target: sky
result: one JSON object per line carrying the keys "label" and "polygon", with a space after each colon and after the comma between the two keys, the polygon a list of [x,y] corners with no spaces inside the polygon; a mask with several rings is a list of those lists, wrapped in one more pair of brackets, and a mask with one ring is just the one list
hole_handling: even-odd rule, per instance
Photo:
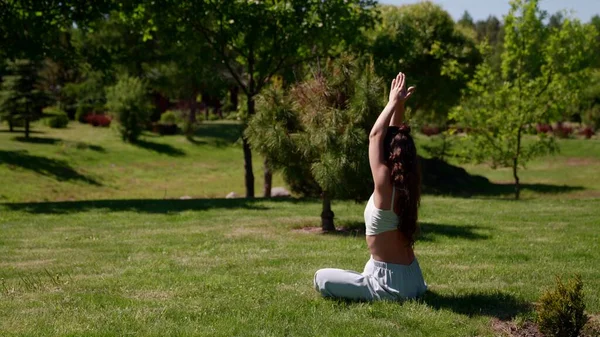
{"label": "sky", "polygon": [[[490,15],[494,15],[501,19],[503,15],[507,14],[509,9],[509,0],[433,0],[433,2],[439,4],[452,15],[455,19],[459,19],[466,9],[475,20],[485,19]],[[552,14],[562,9],[573,10],[573,15],[586,23],[596,14],[600,15],[600,0],[540,0],[540,7]],[[400,5],[420,2],[420,0],[380,0],[379,3],[384,4],[389,4]]]}

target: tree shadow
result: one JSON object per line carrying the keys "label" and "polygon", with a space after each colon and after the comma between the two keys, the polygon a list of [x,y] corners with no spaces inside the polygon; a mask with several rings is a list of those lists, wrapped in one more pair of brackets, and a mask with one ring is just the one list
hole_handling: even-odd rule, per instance
{"label": "tree shadow", "polygon": [[185,156],[186,154],[185,152],[172,146],[168,144],[158,143],[148,141],[139,139],[133,145],[152,151],[170,156],[177,157]]}
{"label": "tree shadow", "polygon": [[[20,134],[22,134],[24,133],[24,128],[19,127],[14,130],[16,131],[11,132],[11,131],[7,129],[5,130],[0,130],[0,133]],[[47,132],[35,130],[29,130],[30,134],[44,134]]]}
{"label": "tree shadow", "polygon": [[260,204],[261,199],[240,199],[191,199],[187,200],[171,199],[139,199],[105,200],[72,201],[56,202],[7,203],[0,204],[1,207],[16,211],[23,211],[36,214],[62,214],[82,212],[100,209],[115,212],[131,211],[140,213],[157,214],[166,214],[187,211],[196,211],[212,209],[235,209],[266,210],[270,208]]}
{"label": "tree shadow", "polygon": [[[420,157],[422,172],[422,190],[424,194],[443,195],[448,195],[458,197],[464,197],[485,196],[489,197],[514,196],[514,185],[510,183],[505,184],[499,183],[494,183],[482,176],[469,174],[464,168],[450,164],[442,160],[431,158],[426,158]],[[535,183],[537,184],[521,184],[521,190],[529,190],[538,193],[551,194],[566,193],[576,191],[585,190],[583,186],[552,185]]]}
{"label": "tree shadow", "polygon": [[420,298],[416,301],[424,303],[437,310],[447,309],[459,314],[466,315],[470,317],[479,316],[484,316],[495,317],[501,320],[510,320],[521,314],[528,313],[533,309],[532,304],[523,301],[511,295],[502,292],[484,293],[450,294],[442,294],[429,290]]}
{"label": "tree shadow", "polygon": [[[242,124],[228,123],[206,123],[204,124],[200,124],[195,132],[193,137],[188,137],[188,140],[195,145],[213,145],[219,147],[229,146],[237,142],[242,137],[243,129]],[[194,137],[199,137],[204,140],[198,140]]]}
{"label": "tree shadow", "polygon": [[103,146],[88,144],[84,142],[74,141],[66,141],[61,139],[55,138],[29,137],[31,138],[28,138],[20,136],[18,137],[13,137],[13,140],[33,144],[42,144],[46,145],[65,144],[74,147],[78,149],[89,149],[94,151],[99,152],[105,153],[106,151]]}
{"label": "tree shadow", "polygon": [[20,142],[22,142],[34,144],[38,144],[53,145],[61,142],[63,140],[55,138],[51,138],[31,137],[27,138],[23,136],[16,136],[18,137],[13,137],[13,140]]}
{"label": "tree shadow", "polygon": [[[417,241],[435,241],[437,237],[443,236],[450,238],[470,240],[480,240],[489,239],[489,235],[480,234],[474,231],[483,228],[476,226],[459,226],[424,222],[419,224],[419,231],[417,235]],[[327,235],[334,235],[358,237],[364,237],[366,233],[365,223],[362,221],[339,221],[337,229],[335,232],[328,232]]]}
{"label": "tree shadow", "polygon": [[443,224],[438,224],[426,222],[420,223],[419,224],[420,231],[417,240],[424,241],[435,241],[436,237],[442,236],[450,238],[473,240],[480,240],[489,239],[489,235],[480,234],[475,232],[475,230],[482,229],[481,227],[469,225],[459,226]]}
{"label": "tree shadow", "polygon": [[8,151],[0,150],[0,163],[6,164],[9,166],[18,167],[35,172],[39,174],[52,177],[60,181],[80,181],[97,186],[101,186],[101,184],[92,178],[83,175],[76,171],[65,161],[32,155],[28,155],[26,151]]}

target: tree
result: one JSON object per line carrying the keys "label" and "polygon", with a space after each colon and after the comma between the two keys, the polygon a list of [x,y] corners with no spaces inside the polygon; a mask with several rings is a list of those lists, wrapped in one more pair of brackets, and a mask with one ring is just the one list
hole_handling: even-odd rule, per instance
{"label": "tree", "polygon": [[[591,25],[595,27],[596,31],[600,32],[600,15],[596,15],[591,19],[590,24]],[[596,41],[594,45],[596,55],[600,55],[600,33],[598,37],[597,35]],[[596,58],[593,64],[593,67],[598,68],[600,68],[600,58]]]}
{"label": "tree", "polygon": [[371,49],[377,73],[381,78],[395,78],[399,68],[404,72],[410,74],[412,85],[416,86],[419,93],[409,104],[413,115],[418,114],[419,119],[429,122],[442,123],[446,122],[448,111],[458,103],[461,89],[465,87],[480,60],[480,56],[476,47],[476,42],[463,33],[461,26],[457,26],[451,16],[439,6],[429,2],[398,7],[388,6],[381,8],[382,21],[368,34],[371,39]]}
{"label": "tree", "polygon": [[[196,122],[196,113],[201,103],[205,103],[210,98],[216,97],[217,102],[225,96],[227,87],[232,85],[232,80],[225,77],[226,70],[220,61],[217,54],[208,43],[205,38],[195,32],[189,27],[180,23],[181,18],[174,15],[164,15],[163,11],[154,12],[157,8],[147,7],[145,11],[149,15],[146,19],[154,24],[151,37],[156,48],[154,61],[146,64],[146,75],[153,89],[168,97],[179,100],[189,109],[188,116],[189,126]],[[194,131],[191,127],[188,132]]]}
{"label": "tree", "polygon": [[564,18],[564,13],[559,11],[560,12],[557,12],[551,16],[550,17],[548,21],[548,27],[554,29],[560,29],[563,23],[565,16]]}
{"label": "tree", "polygon": [[5,76],[0,87],[0,119],[8,121],[11,133],[15,123],[24,123],[25,129],[25,137],[29,139],[30,125],[31,121],[39,119],[42,113],[42,108],[46,105],[47,98],[43,91],[39,89],[39,83],[40,79],[38,73],[39,68],[38,64],[29,60],[20,59],[7,63],[7,69],[10,75]]}
{"label": "tree", "polygon": [[148,94],[145,82],[136,77],[122,76],[115,85],[107,89],[107,105],[110,110],[115,113],[120,124],[119,129],[124,141],[135,142],[144,129],[146,124],[149,120],[150,114],[150,107],[148,103]]}
{"label": "tree", "polygon": [[478,43],[482,43],[484,42],[488,43],[491,49],[490,52],[490,61],[495,70],[499,70],[501,66],[501,55],[503,51],[504,32],[503,23],[495,16],[491,15],[485,20],[476,21],[475,30]]}
{"label": "tree", "polygon": [[[482,162],[490,160],[493,167],[512,167],[515,184],[515,199],[519,198],[520,191],[518,169],[533,157],[556,150],[554,139],[543,134],[539,134],[536,139],[523,143],[523,134],[535,123],[559,119],[567,106],[576,102],[579,88],[584,84],[587,78],[587,71],[592,53],[591,43],[597,34],[590,25],[582,25],[579,21],[565,18],[560,29],[553,29],[545,26],[543,22],[545,15],[539,8],[537,0],[511,0],[511,10],[506,17],[504,46],[501,71],[494,70],[489,57],[480,66],[465,92],[463,104],[451,112],[451,117],[470,130],[463,139],[467,144],[465,154],[471,161]],[[489,56],[489,47],[485,53]]]}
{"label": "tree", "polygon": [[458,24],[467,27],[474,28],[475,26],[474,20],[473,19],[469,12],[466,9],[461,18],[457,23]]}
{"label": "tree", "polygon": [[322,71],[316,73],[315,77],[299,83],[287,91],[272,89],[259,96],[257,114],[250,120],[246,133],[251,145],[268,159],[274,169],[281,170],[293,189],[300,187],[300,192],[306,192],[306,186],[316,189],[321,195],[323,201],[322,220],[323,231],[334,231],[334,215],[331,209],[331,198],[363,198],[373,189],[368,160],[368,131],[383,107],[384,92],[382,82],[375,74],[373,64],[363,67],[352,58],[346,56],[334,61],[329,61]]}
{"label": "tree", "polygon": [[109,0],[98,0],[92,1],[80,0],[47,1],[31,0],[15,0],[11,1],[0,1],[0,57],[3,52],[5,57],[12,60],[19,58],[26,58],[36,62],[48,57],[69,57],[64,48],[65,31],[75,23],[80,29],[84,29],[89,22],[107,13],[109,9],[114,7],[116,2]]}
{"label": "tree", "polygon": [[[147,2],[167,15],[172,15],[180,28],[187,31],[189,37],[194,35],[203,37],[218,55],[229,74],[241,89],[247,100],[246,109],[248,117],[255,114],[255,98],[274,75],[316,57],[330,54],[342,43],[351,43],[359,38],[361,29],[372,22],[371,8],[376,4],[374,0],[338,0],[324,1],[318,0],[284,1],[269,0],[265,1],[217,0],[195,1],[154,0]],[[242,140],[244,153],[246,197],[254,197],[254,179],[251,149],[245,135]],[[265,196],[270,196],[270,168],[265,164]]]}

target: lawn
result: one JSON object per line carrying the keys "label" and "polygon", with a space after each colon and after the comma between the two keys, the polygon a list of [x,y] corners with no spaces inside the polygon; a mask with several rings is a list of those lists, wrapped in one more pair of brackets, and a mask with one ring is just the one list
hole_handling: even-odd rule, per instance
{"label": "lawn", "polygon": [[[562,154],[533,161],[523,173],[524,200],[515,202],[502,192],[467,197],[425,195],[420,214],[422,233],[415,250],[431,291],[422,299],[403,303],[347,303],[321,299],[312,287],[313,274],[318,268],[333,267],[361,270],[368,257],[362,232],[351,230],[339,235],[320,235],[303,228],[319,226],[319,200],[227,200],[221,198],[231,190],[243,194],[242,156],[235,124],[206,124],[192,143],[181,136],[164,137],[145,136],[141,146],[121,143],[114,131],[73,124],[68,130],[57,131],[40,127],[34,143],[16,140],[12,134],[0,131],[0,173],[3,178],[0,209],[0,336],[122,336],[133,335],[156,336],[495,336],[494,322],[511,321],[517,324],[533,317],[532,306],[546,287],[553,285],[555,275],[566,277],[581,273],[589,314],[600,314],[600,233],[600,141],[561,140]],[[361,228],[363,204],[339,201],[332,204],[338,227]],[[469,172],[486,175],[499,187],[511,179],[504,170],[492,171],[483,166],[466,166]],[[261,190],[260,158],[255,159],[258,196]],[[178,200],[186,194],[195,199]],[[282,184],[279,176],[274,185]]]}

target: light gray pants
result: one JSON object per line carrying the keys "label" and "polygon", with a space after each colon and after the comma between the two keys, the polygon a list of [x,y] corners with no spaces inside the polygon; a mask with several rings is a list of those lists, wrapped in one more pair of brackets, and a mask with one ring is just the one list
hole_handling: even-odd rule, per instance
{"label": "light gray pants", "polygon": [[424,281],[420,267],[416,258],[410,265],[404,265],[381,262],[371,259],[367,263],[362,274],[354,271],[328,268],[319,270],[315,273],[314,282],[315,289],[325,297],[330,297],[369,301],[378,300],[399,300],[416,298],[421,295],[428,289]]}

